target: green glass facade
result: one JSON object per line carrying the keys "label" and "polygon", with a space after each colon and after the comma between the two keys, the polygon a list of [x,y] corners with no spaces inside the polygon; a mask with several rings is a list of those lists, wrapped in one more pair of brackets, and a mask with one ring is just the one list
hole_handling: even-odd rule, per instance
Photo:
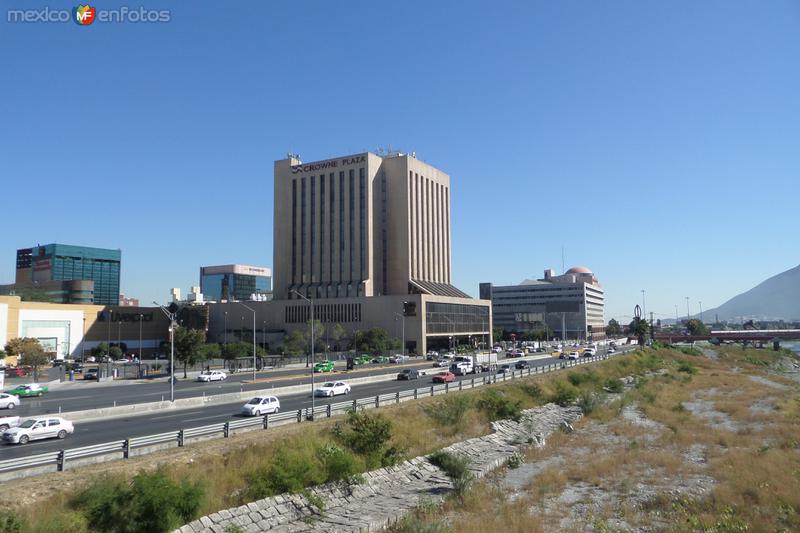
{"label": "green glass facade", "polygon": [[25,271],[24,277],[28,277],[33,282],[88,280],[94,281],[93,303],[104,305],[119,305],[121,258],[121,250],[116,250],[57,244],[50,244],[17,251],[17,280],[20,281],[20,273]]}

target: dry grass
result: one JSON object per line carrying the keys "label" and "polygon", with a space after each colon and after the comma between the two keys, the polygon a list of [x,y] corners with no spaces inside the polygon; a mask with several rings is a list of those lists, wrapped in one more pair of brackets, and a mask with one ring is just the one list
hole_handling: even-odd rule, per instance
{"label": "dry grass", "polygon": [[[562,458],[561,466],[547,467],[530,481],[522,497],[511,505],[494,494],[480,504],[483,531],[518,530],[519,514],[513,513],[507,519],[505,509],[518,507],[522,499],[535,510],[532,522],[546,531],[585,530],[591,524],[595,531],[614,530],[618,520],[630,527],[644,527],[674,531],[700,530],[729,531],[800,531],[800,400],[797,383],[779,374],[786,353],[726,346],[718,348],[718,359],[688,355],[667,349],[647,350],[645,355],[623,358],[575,371],[593,375],[573,380],[581,390],[591,390],[599,380],[633,374],[638,376],[662,366],[661,374],[638,380],[638,386],[617,400],[598,409],[576,425],[576,433],[551,435],[545,449],[529,449],[525,455],[527,463]],[[653,487],[711,477],[716,482],[711,489],[698,485],[705,497],[691,497],[691,483],[685,487],[690,492],[654,497],[643,505],[630,501],[641,485]],[[563,492],[578,485],[615,496],[607,503],[583,502],[584,513],[570,518],[571,506],[558,502]],[[693,415],[687,408],[687,402],[703,400],[740,428],[730,431],[706,417]],[[659,427],[643,427],[627,421],[620,416],[625,407],[634,405]],[[553,395],[558,381],[567,382],[562,374],[550,380],[538,380],[542,397]],[[460,526],[475,518],[474,513],[455,510],[454,523]],[[701,449],[703,462],[690,463],[685,456],[689,449]],[[756,375],[787,387],[781,389],[751,378]],[[757,402],[761,409],[750,409]]]}
{"label": "dry grass", "polygon": [[[720,347],[718,360],[684,354],[666,349],[651,350],[562,373],[500,383],[495,388],[524,409],[544,404],[565,388],[579,392],[596,391],[609,379],[648,374],[616,401],[601,407],[576,424],[576,434],[551,434],[545,449],[528,449],[525,456],[528,463],[562,456],[564,465],[545,468],[529,483],[519,499],[511,502],[491,479],[475,484],[464,496],[464,502],[446,502],[441,509],[421,511],[418,524],[445,523],[453,531],[560,531],[571,508],[551,505],[567,487],[582,483],[620,493],[613,506],[597,507],[580,522],[567,522],[566,530],[579,530],[589,522],[602,532],[608,519],[620,518],[630,525],[651,525],[655,513],[674,530],[699,529],[731,530],[742,523],[757,531],[800,530],[800,399],[797,384],[771,371],[769,365],[777,365],[785,355],[762,350]],[[238,494],[246,485],[246,474],[263,466],[278,446],[312,448],[330,439],[334,420],[241,435],[225,441],[214,441],[97,468],[130,476],[139,470],[167,464],[174,479],[207,479],[209,495],[203,514],[241,503]],[[482,390],[461,392],[473,405],[458,428],[439,426],[424,410],[437,408],[443,397],[428,398],[379,410],[393,422],[392,444],[404,448],[409,456],[424,455],[455,442],[490,432],[487,416],[474,405]],[[718,481],[712,492],[701,500],[671,497],[655,498],[645,510],[634,506],[624,494],[638,483],[651,484],[703,473]],[[66,472],[59,479],[68,481],[61,492],[50,492],[24,502],[24,512],[37,526],[44,526],[51,517],[68,509],[66,494],[73,493],[91,477],[78,472]],[[687,410],[686,403],[702,399],[743,428],[731,432]],[[630,423],[619,416],[625,407],[635,405],[647,418],[664,426],[659,430]],[[687,463],[683,453],[697,444],[703,447],[706,465]],[[752,403],[769,399],[775,408],[768,413],[750,410]],[[756,374],[790,388],[777,389],[749,378]],[[27,494],[24,486],[37,487],[41,479],[20,480],[18,489]]]}

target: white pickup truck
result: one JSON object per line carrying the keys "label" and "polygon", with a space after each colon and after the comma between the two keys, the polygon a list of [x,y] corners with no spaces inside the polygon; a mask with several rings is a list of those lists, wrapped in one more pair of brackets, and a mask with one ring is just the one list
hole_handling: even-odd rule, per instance
{"label": "white pickup truck", "polygon": [[4,431],[10,428],[19,426],[20,420],[20,416],[8,416],[4,417],[0,417],[0,432]]}

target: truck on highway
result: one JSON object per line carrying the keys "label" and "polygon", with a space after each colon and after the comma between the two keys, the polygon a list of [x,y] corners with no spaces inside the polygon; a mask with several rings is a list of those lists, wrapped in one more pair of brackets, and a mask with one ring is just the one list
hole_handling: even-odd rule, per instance
{"label": "truck on highway", "polygon": [[498,359],[497,356],[499,354],[492,352],[478,352],[473,355],[473,366],[476,372],[484,372],[491,371],[497,368]]}
{"label": "truck on highway", "polygon": [[471,355],[463,355],[455,357],[451,366],[450,371],[457,375],[462,375],[490,371],[497,368],[497,354],[493,352],[478,352]]}

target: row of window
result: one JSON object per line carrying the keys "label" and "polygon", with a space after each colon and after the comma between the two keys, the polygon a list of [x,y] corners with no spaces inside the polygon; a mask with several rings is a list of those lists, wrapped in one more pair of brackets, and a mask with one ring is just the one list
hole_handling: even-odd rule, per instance
{"label": "row of window", "polygon": [[450,247],[449,188],[409,170],[410,226],[410,231],[414,244],[411,250],[411,277],[420,279],[445,283],[450,283]]}
{"label": "row of window", "polygon": [[[357,303],[327,304],[323,303],[314,305],[314,319],[324,323],[341,323],[360,322],[362,319],[362,313],[361,304]],[[285,307],[285,323],[308,323],[311,319],[311,305],[295,305]]]}
{"label": "row of window", "polygon": [[[334,251],[336,191],[336,173],[300,178],[299,205],[298,211],[298,177],[292,181],[292,283],[296,285],[334,280]],[[338,173],[339,248],[338,281],[359,281],[367,278],[367,182],[365,169],[360,167],[358,178],[358,194],[356,198],[356,179],[354,169],[349,170],[346,177],[344,170]],[[345,251],[345,185],[347,181],[348,213],[347,234],[349,238],[349,248]],[[356,224],[358,224],[359,242],[355,240]],[[317,235],[317,213],[319,213],[319,235]],[[325,227],[328,223],[328,241],[326,242]],[[358,245],[359,261],[354,258]],[[345,255],[349,259],[346,270]],[[326,218],[326,191],[328,209]],[[358,221],[356,221],[356,210],[358,210]],[[310,209],[306,201],[308,197]],[[320,253],[315,256],[316,249]]]}
{"label": "row of window", "polygon": [[436,302],[427,302],[426,307],[426,325],[427,333],[450,333],[485,331],[490,327],[489,320],[489,307],[466,304],[456,304]]}

